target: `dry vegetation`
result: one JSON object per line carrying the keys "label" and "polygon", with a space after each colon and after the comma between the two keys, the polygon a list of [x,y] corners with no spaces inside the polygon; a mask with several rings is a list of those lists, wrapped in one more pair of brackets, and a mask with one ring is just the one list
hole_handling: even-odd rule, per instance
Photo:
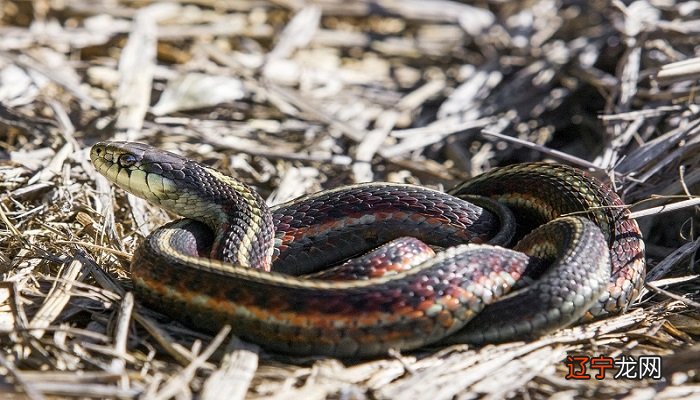
{"label": "dry vegetation", "polygon": [[[344,1],[337,0],[143,1],[0,1],[0,274],[0,390],[11,398],[67,396],[106,398],[405,398],[601,398],[626,395],[636,398],[700,398],[700,348],[693,343],[699,333],[697,200],[692,195],[700,190],[700,113],[696,101],[700,60],[693,58],[700,42],[700,6],[697,2],[548,0],[519,2],[486,0],[467,5],[454,1],[384,0]],[[114,138],[146,142],[199,159],[255,185],[272,204],[317,190],[355,182],[387,180],[445,187],[496,165],[549,158],[587,168],[600,177],[612,179],[643,227],[650,271],[644,295],[626,314],[560,332],[535,342],[471,348],[464,346],[434,348],[362,362],[292,358],[269,353],[222,333],[213,340],[139,306],[129,292],[128,262],[138,240],[170,216],[109,186],[91,167],[86,152],[95,141]],[[567,355],[662,355],[664,379],[570,381],[563,361]]]}

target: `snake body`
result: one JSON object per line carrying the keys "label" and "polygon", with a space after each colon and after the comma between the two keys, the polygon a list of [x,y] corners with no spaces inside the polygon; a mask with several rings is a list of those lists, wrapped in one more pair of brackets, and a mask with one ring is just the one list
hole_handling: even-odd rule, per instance
{"label": "snake body", "polygon": [[[539,163],[495,169],[455,188],[448,194],[418,186],[382,183],[358,184],[313,194],[270,209],[252,188],[215,170],[177,155],[137,143],[107,142],[94,145],[90,156],[97,170],[121,188],[188,218],[167,224],[148,236],[132,257],[131,273],[137,295],[143,302],[187,324],[211,332],[228,323],[237,335],[274,350],[297,354],[320,354],[344,357],[364,357],[385,353],[389,349],[413,349],[439,340],[477,342],[534,337],[571,323],[586,315],[622,311],[637,294],[644,272],[643,242],[635,221],[624,219],[627,212],[614,192],[588,175],[570,167]],[[446,250],[420,259],[411,267],[377,277],[371,272],[361,280],[321,280],[321,269],[360,254],[354,265],[342,266],[333,279],[346,279],[362,266],[380,258],[401,259],[414,252],[401,237],[415,237]],[[551,220],[526,235],[512,250],[493,245],[507,245],[512,236]],[[523,274],[540,278],[534,283],[497,302],[513,287],[519,287]],[[503,204],[515,210],[517,225],[503,209]]]}

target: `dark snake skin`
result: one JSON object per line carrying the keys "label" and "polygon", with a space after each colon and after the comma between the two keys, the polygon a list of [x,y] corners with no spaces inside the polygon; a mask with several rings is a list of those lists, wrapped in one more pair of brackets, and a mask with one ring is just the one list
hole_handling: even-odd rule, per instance
{"label": "dark snake skin", "polygon": [[[570,167],[539,163],[495,169],[453,189],[450,195],[417,186],[375,183],[350,186],[314,194],[268,210],[253,190],[236,180],[180,156],[140,144],[115,142],[95,144],[90,155],[97,170],[122,188],[188,218],[156,229],[135,252],[131,272],[140,301],[189,325],[211,332],[228,323],[237,335],[273,350],[297,354],[317,354],[344,357],[366,357],[386,353],[389,349],[408,350],[439,341],[479,343],[536,337],[591,315],[623,311],[636,296],[644,274],[643,242],[635,222],[624,218],[627,213],[616,193],[586,174]],[[338,280],[361,275],[361,266],[381,257],[397,261],[413,251],[401,240],[368,253],[371,248],[404,236],[416,237],[445,250],[416,261],[412,268],[399,267],[379,278],[376,266],[358,280]],[[513,209],[517,223],[486,199],[478,200],[485,209],[458,198],[472,194],[491,197]],[[362,259],[329,275],[334,281],[321,281],[318,270],[357,255]],[[483,244],[495,235],[498,244],[506,244],[509,239],[550,220],[526,235],[512,250]],[[538,279],[522,289],[521,279],[524,274]],[[513,287],[520,288],[514,295],[497,302]],[[312,273],[310,279],[288,275]],[[216,193],[233,192],[231,196],[216,197]],[[187,177],[188,182],[180,184],[180,176]]]}

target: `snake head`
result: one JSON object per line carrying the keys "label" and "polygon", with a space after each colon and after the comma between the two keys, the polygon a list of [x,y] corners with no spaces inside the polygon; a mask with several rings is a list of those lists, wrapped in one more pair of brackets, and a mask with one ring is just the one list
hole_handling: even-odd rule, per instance
{"label": "snake head", "polygon": [[97,171],[121,188],[156,205],[182,216],[202,221],[213,227],[219,224],[226,218],[222,209],[225,200],[220,197],[226,190],[220,188],[222,181],[221,174],[210,168],[179,155],[144,144],[131,142],[101,142],[94,145],[91,150],[91,160]]}
{"label": "snake head", "polygon": [[[182,192],[185,175],[183,171],[186,167],[187,159],[176,154],[156,149],[145,144],[129,142],[101,142],[94,145],[91,150],[91,160],[97,171],[119,187],[135,195],[146,199],[160,206],[167,208],[168,200],[179,197],[178,192]],[[178,210],[171,210],[179,213]]]}
{"label": "snake head", "polygon": [[[172,212],[207,224],[217,234],[211,255],[217,258],[246,265],[259,265],[266,269],[269,265],[272,252],[272,218],[262,198],[248,186],[207,166],[181,156],[143,144],[131,142],[99,142],[91,148],[91,160],[97,171],[121,188],[156,205]],[[229,243],[242,244],[235,255]],[[263,250],[254,247],[263,242],[267,247]]]}

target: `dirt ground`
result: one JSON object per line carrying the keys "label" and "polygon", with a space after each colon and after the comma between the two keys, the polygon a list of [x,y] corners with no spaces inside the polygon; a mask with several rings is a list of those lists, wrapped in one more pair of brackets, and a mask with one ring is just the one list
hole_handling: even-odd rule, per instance
{"label": "dirt ground", "polygon": [[[695,104],[700,66],[700,4],[673,0],[607,1],[548,0],[515,2],[496,0],[463,3],[449,0],[243,0],[237,1],[7,0],[0,3],[0,393],[0,398],[220,398],[336,399],[607,398],[700,398],[700,347],[694,342],[700,333],[698,239],[700,175],[700,108]],[[194,158],[253,185],[271,205],[323,189],[367,181],[403,182],[443,189],[497,166],[544,159],[577,166],[612,184],[631,209],[645,238],[648,273],[642,295],[624,314],[569,328],[533,341],[482,346],[435,346],[363,361],[284,356],[241,341],[224,331],[216,337],[197,332],[141,306],[131,293],[128,262],[141,239],[173,216],[114,187],[96,173],[89,159],[89,147],[100,140],[141,141]],[[590,379],[581,379],[575,367],[586,360]],[[590,368],[611,361],[615,368]]]}

